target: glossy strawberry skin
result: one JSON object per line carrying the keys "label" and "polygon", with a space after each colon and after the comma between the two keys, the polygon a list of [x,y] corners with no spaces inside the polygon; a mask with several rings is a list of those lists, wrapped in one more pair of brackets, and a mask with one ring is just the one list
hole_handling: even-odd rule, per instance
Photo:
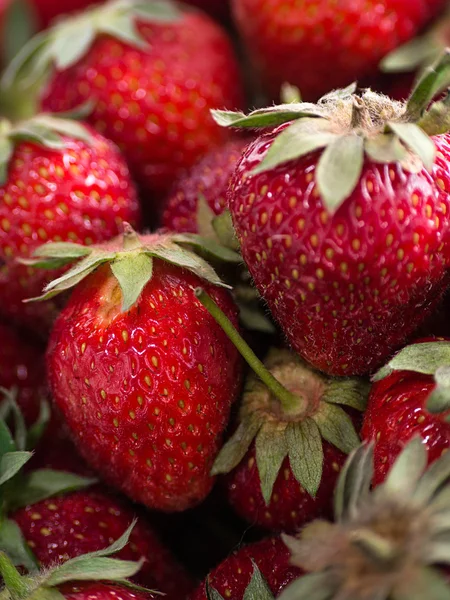
{"label": "glossy strawberry skin", "polygon": [[[279,537],[274,537],[263,540],[239,549],[213,570],[209,576],[210,585],[220,593],[223,598],[229,598],[233,600],[243,600],[246,590],[254,571],[253,562],[258,567],[275,597],[294,579],[300,576],[303,572],[298,568],[290,565],[290,552]],[[207,600],[206,589],[206,582],[203,582],[189,600]]]}
{"label": "glossy strawberry skin", "polygon": [[147,600],[160,598],[159,595],[137,591],[133,591],[132,589],[107,583],[95,582],[81,582],[76,584],[68,583],[58,588],[66,600]]}
{"label": "glossy strawberry skin", "polygon": [[444,0],[391,0],[369,3],[365,0],[312,0],[306,4],[295,0],[233,0],[232,5],[236,22],[258,69],[271,95],[277,99],[283,83],[288,82],[299,87],[305,100],[313,100],[333,89],[344,87],[356,80],[360,81],[376,74],[379,62],[388,53],[416,35],[444,6]]}
{"label": "glossy strawberry skin", "polygon": [[153,277],[136,304],[126,313],[120,313],[121,293],[108,265],[101,268],[78,286],[56,323],[51,336],[47,357],[50,385],[56,402],[65,417],[81,455],[108,481],[118,487],[133,499],[153,508],[169,511],[180,511],[195,505],[205,498],[214,483],[209,473],[220,446],[222,434],[228,422],[230,409],[240,390],[241,358],[222,330],[194,297],[194,289],[201,284],[237,326],[237,311],[229,293],[205,283],[195,276],[178,268],[155,260]]}
{"label": "glossy strawberry skin", "polygon": [[450,156],[450,138],[444,135],[433,138],[439,153],[431,175],[424,170],[416,174],[406,173],[398,164],[382,165],[365,162],[360,180],[352,194],[332,216],[324,208],[314,181],[318,152],[261,174],[249,176],[250,172],[262,159],[277,133],[285,126],[262,136],[248,147],[238,165],[230,186],[229,203],[244,259],[258,288],[294,349],[315,367],[332,375],[367,374],[382,365],[388,356],[408,338],[438,303],[448,284],[449,247],[448,243],[450,171],[448,163]]}
{"label": "glossy strawberry skin", "polygon": [[375,463],[374,483],[378,484],[383,482],[389,470],[406,443],[415,435],[421,436],[428,449],[429,464],[439,458],[450,446],[450,425],[444,421],[442,415],[433,415],[428,412],[425,407],[427,399],[435,386],[433,377],[412,372],[400,371],[373,385],[369,399],[368,408],[365,414],[362,430],[362,438],[366,440],[375,441],[374,455]]}
{"label": "glossy strawberry skin", "polygon": [[109,37],[100,37],[84,58],[71,68],[56,74],[47,87],[42,102],[43,108],[58,111],[73,108],[92,98],[96,98],[96,107],[89,119],[97,129],[120,146],[135,177],[145,190],[155,195],[166,194],[177,176],[192,165],[211,148],[228,138],[229,133],[214,123],[209,110],[219,107],[235,108],[243,105],[243,99],[237,63],[230,43],[223,31],[206,15],[196,11],[186,13],[180,21],[163,24],[140,24],[139,29],[149,44],[149,51],[136,49]]}
{"label": "glossy strawberry skin", "polygon": [[221,214],[227,206],[227,194],[229,182],[232,175],[244,149],[249,142],[245,140],[235,140],[229,142],[221,147],[213,149],[206,155],[183,177],[175,183],[166,201],[161,225],[172,231],[198,233],[199,227],[197,217],[199,195],[201,195],[215,215]]}
{"label": "glossy strawberry skin", "polygon": [[[42,567],[47,567],[57,562],[62,562],[77,556],[105,548],[121,536],[136,516],[136,509],[113,496],[95,488],[43,501],[18,511],[11,516],[18,524],[24,536]],[[151,589],[157,589],[167,594],[168,600],[177,600],[189,593],[192,588],[192,582],[187,574],[171,555],[167,548],[162,545],[149,523],[140,517],[131,534],[129,544],[117,554],[117,558],[136,561],[145,556],[146,561],[133,581]]]}
{"label": "glossy strawberry skin", "polygon": [[67,148],[59,151],[51,150],[25,142],[17,146],[11,161],[6,184],[0,187],[0,314],[39,331],[46,331],[57,314],[57,302],[23,304],[23,300],[40,295],[45,284],[52,280],[52,275],[41,269],[32,269],[18,263],[16,259],[29,257],[35,248],[49,241],[67,241],[89,245],[110,239],[121,232],[123,220],[138,226],[140,221],[140,210],[135,188],[130,178],[126,163],[116,147],[96,132],[92,131],[92,144],[64,137]]}
{"label": "glossy strawberry skin", "polygon": [[327,442],[323,442],[324,456],[322,481],[315,499],[305,491],[296,480],[291,470],[288,457],[284,462],[274,486],[271,501],[267,506],[261,492],[261,483],[255,459],[255,449],[253,445],[241,463],[228,475],[224,479],[228,500],[237,513],[248,522],[268,530],[295,533],[304,525],[315,518],[329,514],[332,502],[334,488],[341,469],[346,459],[345,455]]}

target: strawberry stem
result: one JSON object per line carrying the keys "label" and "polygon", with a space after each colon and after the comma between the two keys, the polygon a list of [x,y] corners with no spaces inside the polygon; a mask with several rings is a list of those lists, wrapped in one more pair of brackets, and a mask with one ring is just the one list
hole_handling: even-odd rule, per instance
{"label": "strawberry stem", "polygon": [[236,330],[231,322],[210,296],[201,288],[196,288],[195,293],[196,297],[220,326],[243,357],[251,368],[258,376],[280,402],[285,414],[298,414],[305,403],[301,398],[291,392],[286,388],[270,373],[245,341]]}
{"label": "strawberry stem", "polygon": [[29,593],[29,588],[25,581],[4,551],[0,553],[0,572],[10,596],[14,600],[22,600],[27,598]]}

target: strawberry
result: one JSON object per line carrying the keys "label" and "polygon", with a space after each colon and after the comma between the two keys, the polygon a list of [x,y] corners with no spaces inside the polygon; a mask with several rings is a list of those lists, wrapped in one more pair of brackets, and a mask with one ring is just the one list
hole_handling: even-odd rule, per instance
{"label": "strawberry", "polygon": [[221,147],[213,149],[204,157],[183,177],[175,183],[167,198],[162,219],[163,226],[172,231],[199,233],[203,235],[211,234],[211,222],[213,217],[222,213],[228,204],[226,198],[229,182],[238,161],[244,149],[248,144],[248,140],[233,140]]}
{"label": "strawberry", "polygon": [[399,103],[366,89],[356,94],[354,86],[331,93],[316,104],[292,103],[253,112],[247,117],[241,113],[214,112],[216,120],[226,126],[274,128],[249,145],[238,164],[230,186],[229,207],[244,259],[257,287],[293,348],[316,368],[333,375],[355,375],[373,372],[408,338],[438,303],[448,285],[449,249],[448,245],[450,170],[450,137],[445,133],[448,110],[445,102],[436,103],[425,113],[430,100],[448,80],[446,68],[450,58],[447,53],[436,67],[436,71],[427,72],[407,102]]}
{"label": "strawberry", "polygon": [[45,379],[45,349],[27,333],[18,331],[0,321],[0,388],[10,389],[17,388],[17,401],[23,413],[26,422],[29,426],[36,421],[39,415],[40,402],[47,396],[47,387]]}
{"label": "strawberry", "polygon": [[374,469],[372,445],[363,446],[353,453],[342,472],[335,494],[335,522],[317,521],[309,525],[295,538],[283,537],[291,552],[291,563],[305,570],[308,574],[298,578],[283,590],[277,600],[312,598],[331,600],[392,600],[402,598],[436,600],[449,597],[450,591],[447,572],[450,561],[450,554],[447,546],[450,481],[450,453],[443,456],[427,470],[427,452],[422,440],[416,436],[404,449],[390,470],[385,483],[371,493],[370,487]]}
{"label": "strawberry", "polygon": [[196,7],[201,9],[208,13],[215,18],[223,22],[227,23],[230,19],[230,11],[229,0],[184,0],[185,3]]}
{"label": "strawberry", "polygon": [[[101,132],[120,146],[137,181],[152,195],[165,194],[177,176],[192,165],[211,148],[222,143],[229,136],[212,121],[209,110],[217,106],[240,107],[243,103],[238,67],[230,42],[219,26],[203,13],[182,9],[169,0],[146,2],[117,0],[54,26],[41,46],[36,52],[36,41],[32,40],[14,62],[6,76],[6,82],[33,68],[31,79],[38,77],[47,66],[55,71],[43,90],[42,105],[46,110],[59,111],[72,108],[91,100],[94,108],[88,120]],[[86,27],[90,27],[90,36],[85,36]]]}
{"label": "strawberry", "polygon": [[301,570],[290,565],[290,555],[287,548],[279,537],[273,537],[249,545],[237,550],[217,567],[211,573],[190,598],[190,600],[208,600],[208,598],[218,598],[214,594],[207,595],[208,587],[220,594],[222,598],[228,598],[234,600],[242,600],[247,597],[262,598],[262,596],[250,594],[255,583],[252,579],[255,573],[264,578],[266,585],[275,596],[295,578],[302,574]]}
{"label": "strawberry", "polygon": [[239,514],[251,523],[274,530],[295,531],[305,523],[328,511],[334,485],[347,453],[360,444],[351,416],[338,404],[362,410],[366,406],[367,384],[359,379],[333,380],[315,372],[296,355],[286,350],[271,349],[263,365],[208,295],[199,291],[198,297],[237,346],[259,379],[252,375],[247,380],[235,432],[220,451],[212,471],[213,475],[229,473],[225,481],[228,498]]}
{"label": "strawberry", "polygon": [[417,434],[423,439],[428,451],[428,462],[433,462],[450,448],[450,427],[445,411],[435,414],[428,409],[429,399],[439,386],[433,376],[439,373],[438,369],[450,366],[450,341],[436,338],[432,340],[421,340],[399,352],[375,377],[363,423],[362,434],[363,439],[375,442],[374,450],[375,464],[374,482],[378,484],[385,480],[387,474],[406,443]]}
{"label": "strawberry", "polygon": [[[209,472],[220,445],[232,405],[240,390],[241,361],[237,352],[219,327],[195,298],[193,289],[203,282],[227,314],[236,322],[237,310],[229,294],[209,264],[184,246],[198,246],[202,243],[198,236],[155,234],[140,238],[128,227],[124,237],[94,249],[76,245],[48,244],[35,253],[37,263],[51,266],[78,257],[83,258],[72,270],[47,287],[46,298],[79,283],[56,322],[51,336],[47,354],[49,381],[55,402],[65,418],[80,453],[106,480],[119,488],[133,499],[153,508],[168,511],[180,511],[199,503],[210,491],[214,481]],[[205,241],[204,249],[238,262],[240,256]]]}
{"label": "strawberry", "polygon": [[67,584],[60,588],[63,598],[67,600],[148,600],[153,597],[156,600],[159,596],[129,589],[120,586],[95,582]]}
{"label": "strawberry", "polygon": [[335,0],[312,0],[306,5],[295,0],[233,0],[232,4],[235,20],[256,66],[272,97],[278,98],[282,83],[288,82],[299,87],[305,99],[314,100],[331,89],[347,85],[356,80],[365,79],[376,74],[379,61],[393,49],[415,36],[444,6],[446,0],[386,0],[369,4],[364,0],[343,0],[337,4]]}
{"label": "strawberry", "polygon": [[[122,535],[133,520],[135,513],[133,507],[100,489],[94,488],[88,490],[71,493],[32,504],[13,513],[10,518],[17,523],[25,539],[42,567],[47,567],[87,553],[100,550]],[[161,543],[150,525],[144,518],[140,518],[131,533],[129,543],[116,555],[123,560],[137,561],[144,556],[146,561],[134,579],[138,584],[164,592],[169,600],[176,600],[187,595],[192,588],[192,582],[187,574]]]}
{"label": "strawberry", "polygon": [[140,218],[140,211],[134,186],[130,179],[126,164],[115,146],[96,132],[80,124],[47,115],[40,115],[28,121],[13,125],[3,120],[1,137],[2,151],[0,157],[1,168],[0,185],[0,314],[42,332],[47,330],[57,311],[56,304],[39,305],[23,304],[24,299],[37,295],[49,279],[45,273],[17,263],[15,259],[28,257],[32,251],[47,240],[77,242],[89,244],[109,239],[117,235],[124,219],[138,225]]}

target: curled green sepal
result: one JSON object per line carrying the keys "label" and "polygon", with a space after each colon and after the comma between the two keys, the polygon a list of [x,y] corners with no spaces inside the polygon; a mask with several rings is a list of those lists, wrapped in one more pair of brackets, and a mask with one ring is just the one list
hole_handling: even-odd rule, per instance
{"label": "curled green sepal", "polygon": [[372,381],[377,382],[389,376],[396,371],[412,371],[418,373],[429,375],[434,375],[439,367],[450,366],[450,341],[435,341],[418,343],[407,346],[398,352],[388,363],[372,376]]}

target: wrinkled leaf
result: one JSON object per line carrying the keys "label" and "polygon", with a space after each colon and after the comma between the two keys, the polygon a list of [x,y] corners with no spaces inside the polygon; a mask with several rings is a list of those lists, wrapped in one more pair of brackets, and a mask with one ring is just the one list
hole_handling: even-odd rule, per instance
{"label": "wrinkled leaf", "polygon": [[288,453],[288,449],[283,431],[266,424],[257,434],[255,446],[256,448],[256,459],[261,485],[262,495],[267,506],[270,502],[275,482],[279,474],[282,464]]}
{"label": "wrinkled leaf", "polygon": [[32,457],[32,452],[17,451],[15,452],[9,452],[3,455],[0,460],[0,485],[1,485],[13,478]]}
{"label": "wrinkled leaf", "polygon": [[349,415],[340,407],[333,404],[321,403],[319,409],[312,417],[317,425],[323,438],[343,452],[348,454],[360,445],[360,440],[357,434],[353,423]]}
{"label": "wrinkled leaf", "polygon": [[111,263],[111,271],[119,283],[123,295],[122,310],[124,312],[129,310],[138,300],[141,294],[146,286],[152,278],[153,272],[153,258],[141,252],[131,257],[125,255]]}
{"label": "wrinkled leaf", "polygon": [[227,442],[223,446],[216,459],[211,472],[212,476],[228,473],[232,470],[242,461],[261,426],[261,422],[255,418],[242,421],[235,432]]}
{"label": "wrinkled leaf", "polygon": [[413,123],[394,123],[389,123],[389,128],[420,158],[424,165],[430,171],[433,167],[436,156],[436,148],[432,140],[420,127]]}
{"label": "wrinkled leaf", "polygon": [[434,375],[438,368],[442,366],[450,366],[450,342],[442,341],[420,343],[407,346],[401,350],[383,367],[372,377],[372,381],[379,381],[387,377],[394,372],[403,370],[412,371],[423,374]]}
{"label": "wrinkled leaf", "polygon": [[254,571],[250,582],[244,593],[243,600],[274,600],[274,597],[256,564],[253,562]]}
{"label": "wrinkled leaf", "polygon": [[425,470],[427,463],[427,451],[423,440],[419,437],[414,437],[404,448],[393,464],[382,487],[382,493],[393,496],[403,498],[408,498],[416,491],[417,485]]}
{"label": "wrinkled leaf", "polygon": [[360,411],[365,411],[367,404],[370,386],[363,378],[354,378],[334,380],[329,382],[322,396],[322,401],[327,403],[345,405]]}
{"label": "wrinkled leaf", "polygon": [[351,453],[342,470],[335,489],[334,508],[335,517],[336,521],[343,521],[354,516],[358,513],[359,507],[368,496],[373,476],[373,444],[363,444]]}
{"label": "wrinkled leaf", "polygon": [[323,449],[322,440],[319,429],[313,419],[309,418],[302,421],[289,423],[285,433],[291,469],[296,479],[305,490],[313,497],[315,497],[321,483],[323,467]]}

